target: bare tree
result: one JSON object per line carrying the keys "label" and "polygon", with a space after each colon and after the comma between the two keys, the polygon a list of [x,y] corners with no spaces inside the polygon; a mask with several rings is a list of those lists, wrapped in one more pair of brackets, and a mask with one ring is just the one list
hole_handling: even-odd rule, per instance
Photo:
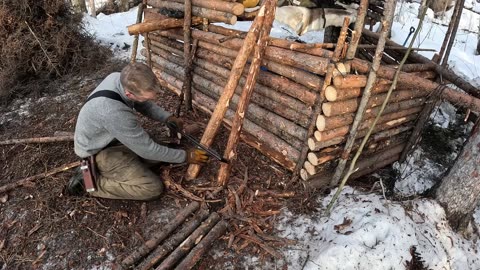
{"label": "bare tree", "polygon": [[471,221],[473,212],[480,200],[480,123],[478,120],[473,130],[470,137],[467,141],[457,159],[445,178],[442,181],[436,192],[436,198],[439,202],[446,210],[447,218],[453,229],[465,233]]}
{"label": "bare tree", "polygon": [[73,8],[76,13],[86,13],[87,11],[86,4],[85,0],[72,0],[71,3]]}

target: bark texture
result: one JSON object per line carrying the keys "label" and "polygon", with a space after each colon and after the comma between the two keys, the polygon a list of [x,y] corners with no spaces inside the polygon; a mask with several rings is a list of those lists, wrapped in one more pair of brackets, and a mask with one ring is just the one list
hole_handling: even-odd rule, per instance
{"label": "bark texture", "polygon": [[480,126],[478,121],[473,131],[470,138],[464,146],[455,163],[447,175],[442,181],[436,193],[436,198],[440,204],[444,206],[450,224],[455,230],[460,231],[466,229],[472,217],[472,214],[480,199],[480,167],[477,165],[480,164]]}

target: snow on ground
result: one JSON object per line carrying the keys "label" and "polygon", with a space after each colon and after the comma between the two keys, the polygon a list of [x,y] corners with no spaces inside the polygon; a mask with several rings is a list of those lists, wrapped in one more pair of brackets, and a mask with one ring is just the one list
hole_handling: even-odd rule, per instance
{"label": "snow on ground", "polygon": [[[346,187],[339,199],[330,217],[294,215],[290,212],[285,212],[278,228],[281,232],[281,236],[299,240],[299,245],[287,247],[284,252],[291,269],[405,269],[406,262],[411,260],[410,247],[414,246],[429,269],[480,269],[480,260],[477,252],[480,247],[480,243],[467,241],[457,234],[452,232],[446,220],[443,208],[432,200],[423,199],[401,202],[386,201],[381,195],[361,193],[350,187]],[[336,190],[332,190],[331,194],[325,198],[319,198],[320,214],[329,202]]]}
{"label": "snow on ground", "polygon": [[[434,200],[418,199],[401,202],[392,202],[375,193],[364,193],[347,186],[341,195],[330,218],[311,215],[295,215],[287,210],[280,216],[277,228],[281,236],[299,240],[298,245],[283,250],[290,269],[405,269],[406,262],[412,259],[410,249],[413,245],[429,269],[480,269],[478,250],[480,243],[466,240],[451,230],[445,219],[444,210]],[[474,55],[477,38],[473,32],[478,32],[480,16],[465,10],[459,28],[470,30],[458,32],[449,60],[449,65],[461,76],[474,83],[480,84],[480,56]],[[96,36],[98,40],[113,50],[118,57],[129,58],[131,54],[131,47],[126,48],[125,44],[131,45],[134,38],[128,35],[126,26],[135,23],[137,10],[135,8],[127,12],[106,16],[102,14],[95,19],[87,15],[84,20],[88,31]],[[401,180],[396,183],[395,190],[401,195],[413,195],[424,191],[433,184],[433,179],[447,169],[427,157],[420,147],[405,164],[396,164],[395,168],[400,172]],[[447,28],[447,24],[453,10],[452,8],[444,18],[434,19],[430,9],[426,21],[414,47],[440,49]],[[398,43],[403,44],[411,27],[417,27],[418,3],[398,3],[392,32],[392,39]],[[284,25],[275,23],[271,35],[275,37],[301,40],[305,42],[323,42],[323,31],[309,33],[300,37],[295,34]],[[448,106],[432,114],[434,123],[440,127],[447,128],[453,119],[451,110]],[[220,24],[227,27],[247,31],[250,26],[250,22],[239,22],[233,26]],[[333,195],[318,199],[318,209],[320,214]],[[480,11],[480,5],[473,0],[467,0],[466,6]],[[478,228],[480,223],[480,208],[476,208],[474,217]],[[260,262],[256,257],[245,259],[253,266]],[[431,59],[433,52],[420,52]]]}

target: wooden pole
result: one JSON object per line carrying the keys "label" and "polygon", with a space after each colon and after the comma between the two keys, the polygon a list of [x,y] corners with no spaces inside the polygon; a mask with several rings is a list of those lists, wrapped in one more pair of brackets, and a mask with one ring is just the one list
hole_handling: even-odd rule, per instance
{"label": "wooden pole", "polygon": [[96,18],[96,12],[95,1],[93,0],[89,0],[90,10],[90,15],[95,18]]}
{"label": "wooden pole", "polygon": [[[399,67],[393,79],[392,85],[384,101],[378,114],[370,128],[364,138],[359,148],[354,156],[347,172],[345,173],[337,191],[327,207],[326,214],[329,215],[332,208],[342,189],[346,183],[350,175],[354,172],[354,168],[355,164],[361,153],[367,141],[375,128],[376,124],[378,121],[389,100],[390,96],[392,92],[396,87],[400,72],[403,65],[406,61],[411,50],[410,49],[420,30],[424,19],[425,13],[423,13],[420,20],[416,30],[409,45],[409,49],[400,63]],[[384,23],[384,27],[386,24],[387,32],[391,27],[391,23],[393,19],[394,12],[396,0],[389,0],[387,3],[386,10],[388,10],[386,17],[386,23]],[[383,44],[385,44],[385,39],[383,39]]]}
{"label": "wooden pole", "polygon": [[56,142],[73,141],[74,137],[73,135],[68,135],[66,136],[43,137],[32,138],[18,139],[13,139],[2,141],[0,141],[0,145],[20,144],[35,143],[47,143]]}
{"label": "wooden pole", "polygon": [[224,152],[224,157],[231,162],[227,163],[221,163],[217,180],[218,185],[224,187],[228,184],[228,178],[230,174],[232,164],[236,159],[236,150],[240,137],[240,133],[242,129],[245,116],[253,91],[254,86],[257,78],[264,53],[268,43],[268,39],[274,18],[276,2],[275,0],[268,0],[264,3],[265,7],[265,14],[260,13],[256,16],[264,16],[264,20],[262,28],[260,31],[258,42],[254,49],[253,58],[245,85],[238,103],[236,112],[232,123],[231,130],[225,151]]}
{"label": "wooden pole", "polygon": [[191,50],[191,35],[192,13],[192,0],[184,0],[184,22],[183,26],[184,34],[183,38],[184,42],[184,60],[185,78],[182,90],[184,94],[185,102],[185,107],[186,111],[190,111],[192,108],[191,83],[192,79],[192,72],[193,56]]}
{"label": "wooden pole", "polygon": [[460,0],[455,2],[455,6],[452,15],[450,22],[441,47],[440,51],[437,56],[436,54],[437,59],[434,59],[434,62],[441,63],[442,57],[444,60],[444,56],[446,56],[445,51],[449,42],[450,39],[455,39],[456,31],[454,31],[456,21],[460,19],[461,13],[459,15],[459,11],[463,8],[463,2],[464,1]]}
{"label": "wooden pole", "polygon": [[465,0],[457,0],[459,1],[456,3],[456,7],[458,5],[459,7],[456,15],[455,15],[453,28],[448,44],[447,48],[443,57],[442,64],[440,64],[444,67],[448,66],[447,65],[449,56],[457,33],[458,28],[462,13]]}
{"label": "wooden pole", "polygon": [[39,179],[45,178],[50,176],[61,172],[66,171],[79,166],[81,162],[73,162],[68,164],[67,164],[56,168],[48,172],[43,173],[32,176],[18,180],[12,183],[4,185],[0,187],[0,194],[7,192],[31,182],[35,181]]}
{"label": "wooden pole", "polygon": [[[192,0],[192,5],[199,7],[201,7],[213,10],[222,11],[227,13],[231,13],[237,16],[243,14],[245,9],[243,5],[243,4],[240,3],[215,0]],[[186,0],[172,0],[173,2],[182,3],[186,2]]]}
{"label": "wooden pole", "polygon": [[210,216],[191,234],[157,267],[156,270],[161,270],[172,269],[178,261],[186,255],[197,243],[198,239],[204,238],[212,228],[219,222],[220,218],[219,214],[215,212],[210,214]]}
{"label": "wooden pole", "polygon": [[[201,140],[202,144],[208,147],[211,145],[218,131],[228,107],[230,100],[233,95],[243,71],[243,69],[247,61],[259,34],[260,28],[263,23],[264,16],[257,16],[250,29],[246,37],[232,68],[230,77],[220,98],[210,119],[205,132]],[[192,164],[187,168],[186,178],[190,180],[194,179],[198,176],[201,166],[196,164]],[[265,8],[263,5],[261,8]]]}
{"label": "wooden pole", "polygon": [[200,241],[196,247],[192,249],[190,253],[175,267],[175,270],[188,270],[192,269],[195,265],[201,258],[204,254],[208,252],[210,247],[215,241],[225,233],[228,227],[228,223],[222,220],[218,222],[206,236]]}
{"label": "wooden pole", "polygon": [[[184,21],[183,19],[167,18],[168,19],[152,20],[147,21],[140,23],[134,24],[127,27],[129,35],[134,35],[144,33],[161,30],[164,30],[183,27]],[[202,23],[202,18],[198,17],[192,17],[191,25],[197,25]]]}
{"label": "wooden pole", "polygon": [[164,226],[158,231],[148,240],[141,246],[131,253],[124,259],[122,260],[121,265],[124,268],[128,268],[133,265],[150,252],[155,248],[168,236],[181,224],[184,222],[187,217],[199,208],[199,202],[192,202],[181,211],[169,223]]}
{"label": "wooden pole", "polygon": [[[137,53],[138,47],[139,34],[135,34],[134,37],[132,52],[131,59],[131,63],[135,62],[136,60]],[[143,11],[143,7],[144,7],[143,3],[140,3],[138,6],[137,18],[136,23],[141,23],[142,19]]]}
{"label": "wooden pole", "polygon": [[[206,8],[194,6],[192,8],[192,15],[200,17],[209,19],[210,21],[217,22],[221,22],[233,25],[237,22],[237,17],[231,13],[224,12]],[[170,1],[158,0],[148,0],[147,3],[153,7],[164,8],[172,10],[184,11],[184,4]]]}
{"label": "wooden pole", "polygon": [[202,222],[204,220],[208,217],[209,213],[207,209],[200,209],[195,215],[188,223],[184,224],[181,230],[171,237],[167,239],[164,243],[159,246],[139,265],[134,269],[141,270],[150,270],[156,265],[166,256],[171,252],[178,246],[196,229],[197,229]]}
{"label": "wooden pole", "polygon": [[[263,128],[253,123],[247,119],[244,123],[244,132],[241,133],[241,138],[249,145],[253,147],[288,170],[293,171],[295,167],[295,163],[299,157],[299,151],[291,146],[286,142]],[[182,82],[170,75],[164,73],[160,73],[158,69],[153,69],[162,86],[179,95]],[[212,114],[215,108],[216,103],[213,99],[198,91],[193,91],[193,101],[200,109],[209,114]],[[230,126],[234,113],[232,110],[227,110],[226,114],[225,123]]]}
{"label": "wooden pole", "polygon": [[363,27],[364,29],[366,12],[368,8],[369,2],[368,0],[360,0],[360,4],[358,10],[354,29],[351,40],[350,45],[347,50],[346,59],[349,60],[354,58],[356,53],[357,48],[360,38],[362,34]]}

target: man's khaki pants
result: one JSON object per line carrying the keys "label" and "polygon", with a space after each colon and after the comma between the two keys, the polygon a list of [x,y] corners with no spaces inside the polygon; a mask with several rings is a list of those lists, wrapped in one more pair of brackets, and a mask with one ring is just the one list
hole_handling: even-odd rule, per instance
{"label": "man's khaki pants", "polygon": [[96,182],[97,191],[90,193],[92,196],[113,199],[149,200],[157,198],[163,193],[163,185],[159,177],[152,172],[148,167],[148,162],[144,161],[132,151],[123,145],[109,147],[101,151],[96,155],[95,159],[97,167],[98,175]]}

